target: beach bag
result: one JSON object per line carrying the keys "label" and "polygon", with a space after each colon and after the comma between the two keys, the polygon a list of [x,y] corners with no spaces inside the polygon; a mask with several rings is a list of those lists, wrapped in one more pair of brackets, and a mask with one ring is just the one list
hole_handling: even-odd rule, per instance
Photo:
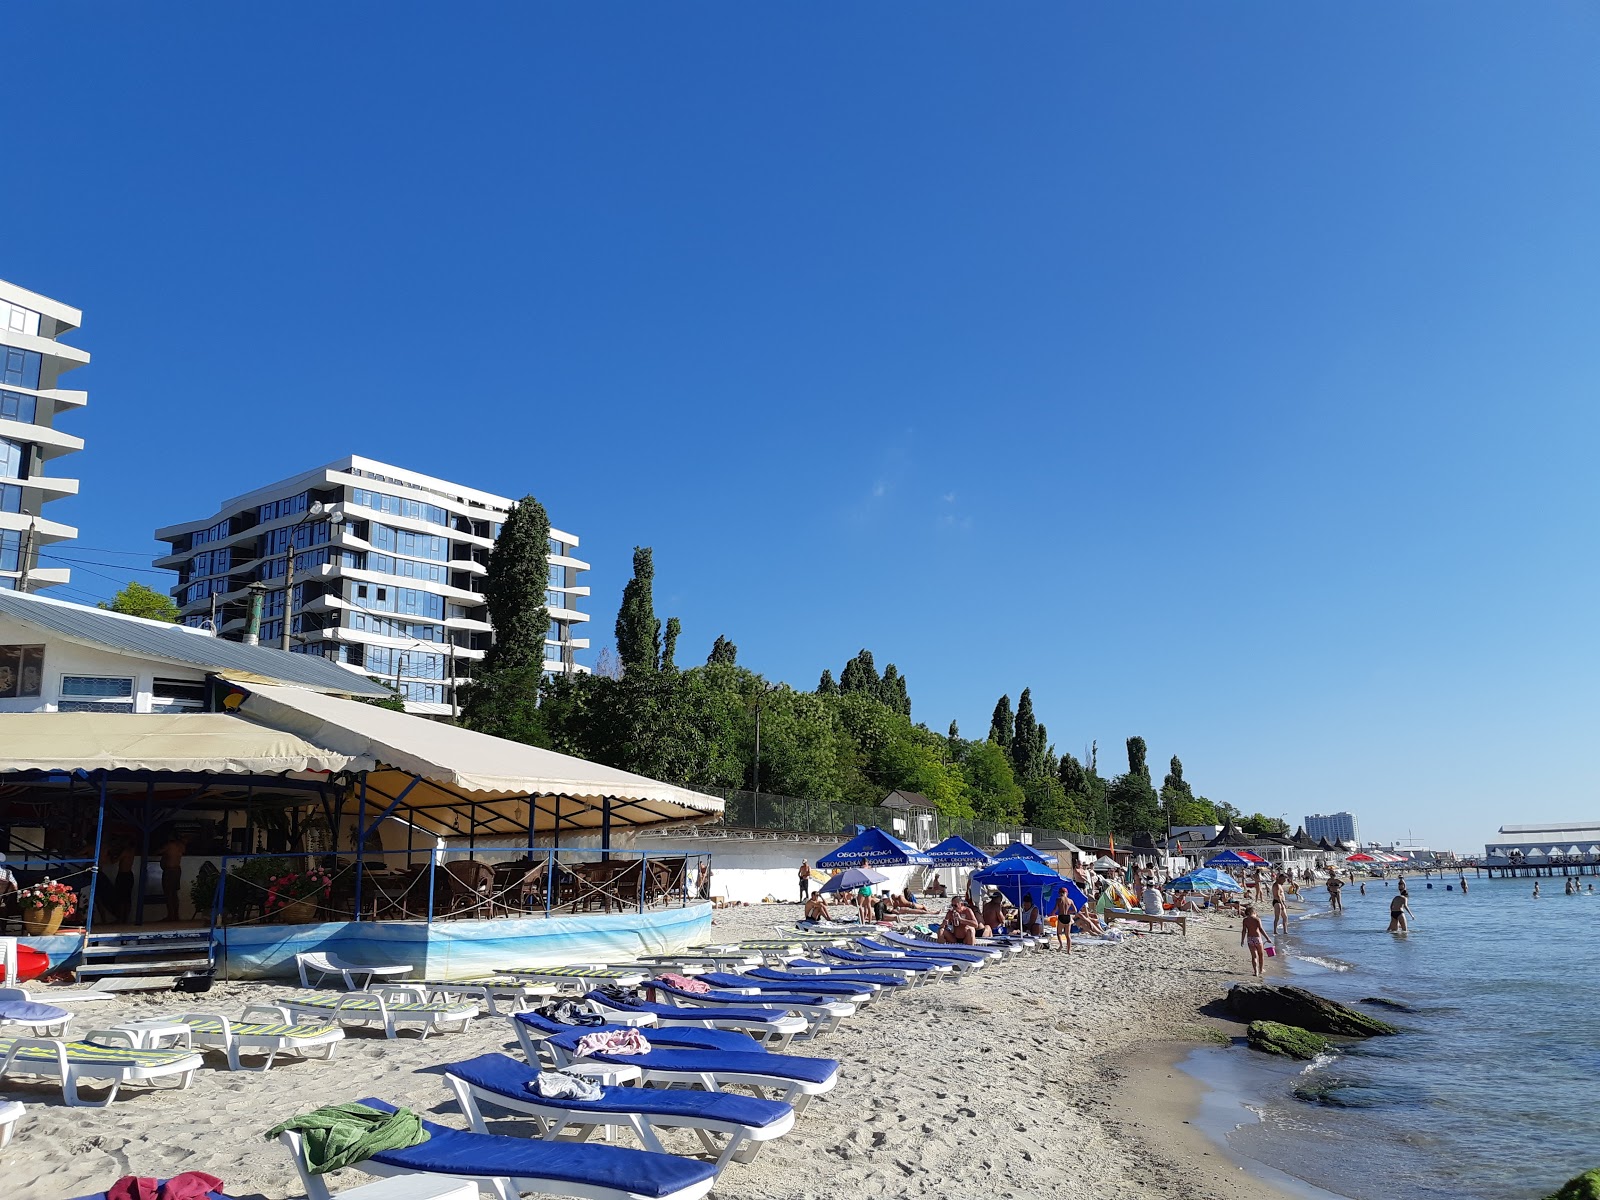
{"label": "beach bag", "polygon": [[1265,955],[1269,958],[1275,957],[1275,947],[1269,943],[1265,948]]}

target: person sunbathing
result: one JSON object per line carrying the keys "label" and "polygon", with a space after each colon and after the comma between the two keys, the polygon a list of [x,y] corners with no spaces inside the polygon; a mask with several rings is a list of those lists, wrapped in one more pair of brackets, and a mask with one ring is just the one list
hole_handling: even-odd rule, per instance
{"label": "person sunbathing", "polygon": [[1091,909],[1082,909],[1073,914],[1073,924],[1076,929],[1092,936],[1101,936],[1104,932],[1104,925]]}
{"label": "person sunbathing", "polygon": [[974,945],[980,926],[976,918],[962,899],[956,897],[951,903],[938,932],[938,942]]}
{"label": "person sunbathing", "polygon": [[822,893],[816,893],[807,898],[804,910],[804,920],[818,922],[828,922],[832,920],[831,913]]}
{"label": "person sunbathing", "polygon": [[916,903],[908,890],[904,895],[891,893],[886,896],[886,907],[890,913],[895,914],[907,913],[926,914],[931,910]]}
{"label": "person sunbathing", "polygon": [[985,936],[1006,928],[1007,916],[1005,903],[1000,893],[997,891],[987,894],[981,913],[982,922],[985,927]]}

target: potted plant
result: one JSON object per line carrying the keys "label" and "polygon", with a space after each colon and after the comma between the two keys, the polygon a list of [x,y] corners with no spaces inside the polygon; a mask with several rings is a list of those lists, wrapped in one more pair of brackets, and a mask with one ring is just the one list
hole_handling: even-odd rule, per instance
{"label": "potted plant", "polygon": [[317,905],[327,899],[331,891],[332,876],[321,868],[313,867],[308,870],[288,872],[268,877],[267,892],[263,907],[265,916],[286,923],[303,923],[314,919]]}
{"label": "potted plant", "polygon": [[37,936],[55,934],[65,917],[76,912],[78,897],[76,891],[68,885],[47,878],[42,881],[20,890],[17,894],[25,934]]}

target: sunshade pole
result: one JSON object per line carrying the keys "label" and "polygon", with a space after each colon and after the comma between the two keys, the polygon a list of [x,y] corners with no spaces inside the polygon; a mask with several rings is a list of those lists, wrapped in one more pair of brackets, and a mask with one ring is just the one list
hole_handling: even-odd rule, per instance
{"label": "sunshade pole", "polygon": [[549,917],[551,912],[553,895],[554,872],[556,865],[556,850],[553,845],[548,852],[546,883],[545,916]]}
{"label": "sunshade pole", "polygon": [[429,851],[428,902],[427,920],[430,927],[433,921],[435,902],[435,894],[436,876],[438,868],[438,838],[435,837],[434,844]]}
{"label": "sunshade pole", "polygon": [[359,923],[361,914],[364,873],[364,856],[367,792],[367,773],[362,771],[359,788],[358,809],[356,829],[357,836],[356,859],[356,872],[354,898],[354,920]]}
{"label": "sunshade pole", "polygon": [[141,863],[137,898],[135,923],[142,927],[145,907],[145,881],[148,876],[148,866],[151,805],[154,783],[147,783],[140,824],[141,828]]}
{"label": "sunshade pole", "polygon": [[601,861],[609,861],[611,845],[611,797],[603,796],[602,803]]}
{"label": "sunshade pole", "polygon": [[561,819],[561,806],[562,796],[558,793],[554,798],[552,838],[552,847],[558,850],[560,845]]}
{"label": "sunshade pole", "polygon": [[102,769],[98,774],[99,778],[98,795],[98,813],[94,849],[94,861],[91,866],[88,905],[85,916],[85,949],[92,934],[102,849],[103,833],[107,800],[107,773]]}

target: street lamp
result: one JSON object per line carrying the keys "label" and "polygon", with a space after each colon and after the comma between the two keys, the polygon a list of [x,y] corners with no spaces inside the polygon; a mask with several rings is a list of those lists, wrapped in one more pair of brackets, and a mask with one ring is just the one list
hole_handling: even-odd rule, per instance
{"label": "street lamp", "polygon": [[318,501],[311,504],[303,517],[287,529],[288,537],[285,579],[285,590],[280,649],[286,652],[290,651],[293,600],[294,564],[296,551],[294,533],[301,527],[315,520],[326,520],[332,525],[344,522],[344,513],[336,506]]}

